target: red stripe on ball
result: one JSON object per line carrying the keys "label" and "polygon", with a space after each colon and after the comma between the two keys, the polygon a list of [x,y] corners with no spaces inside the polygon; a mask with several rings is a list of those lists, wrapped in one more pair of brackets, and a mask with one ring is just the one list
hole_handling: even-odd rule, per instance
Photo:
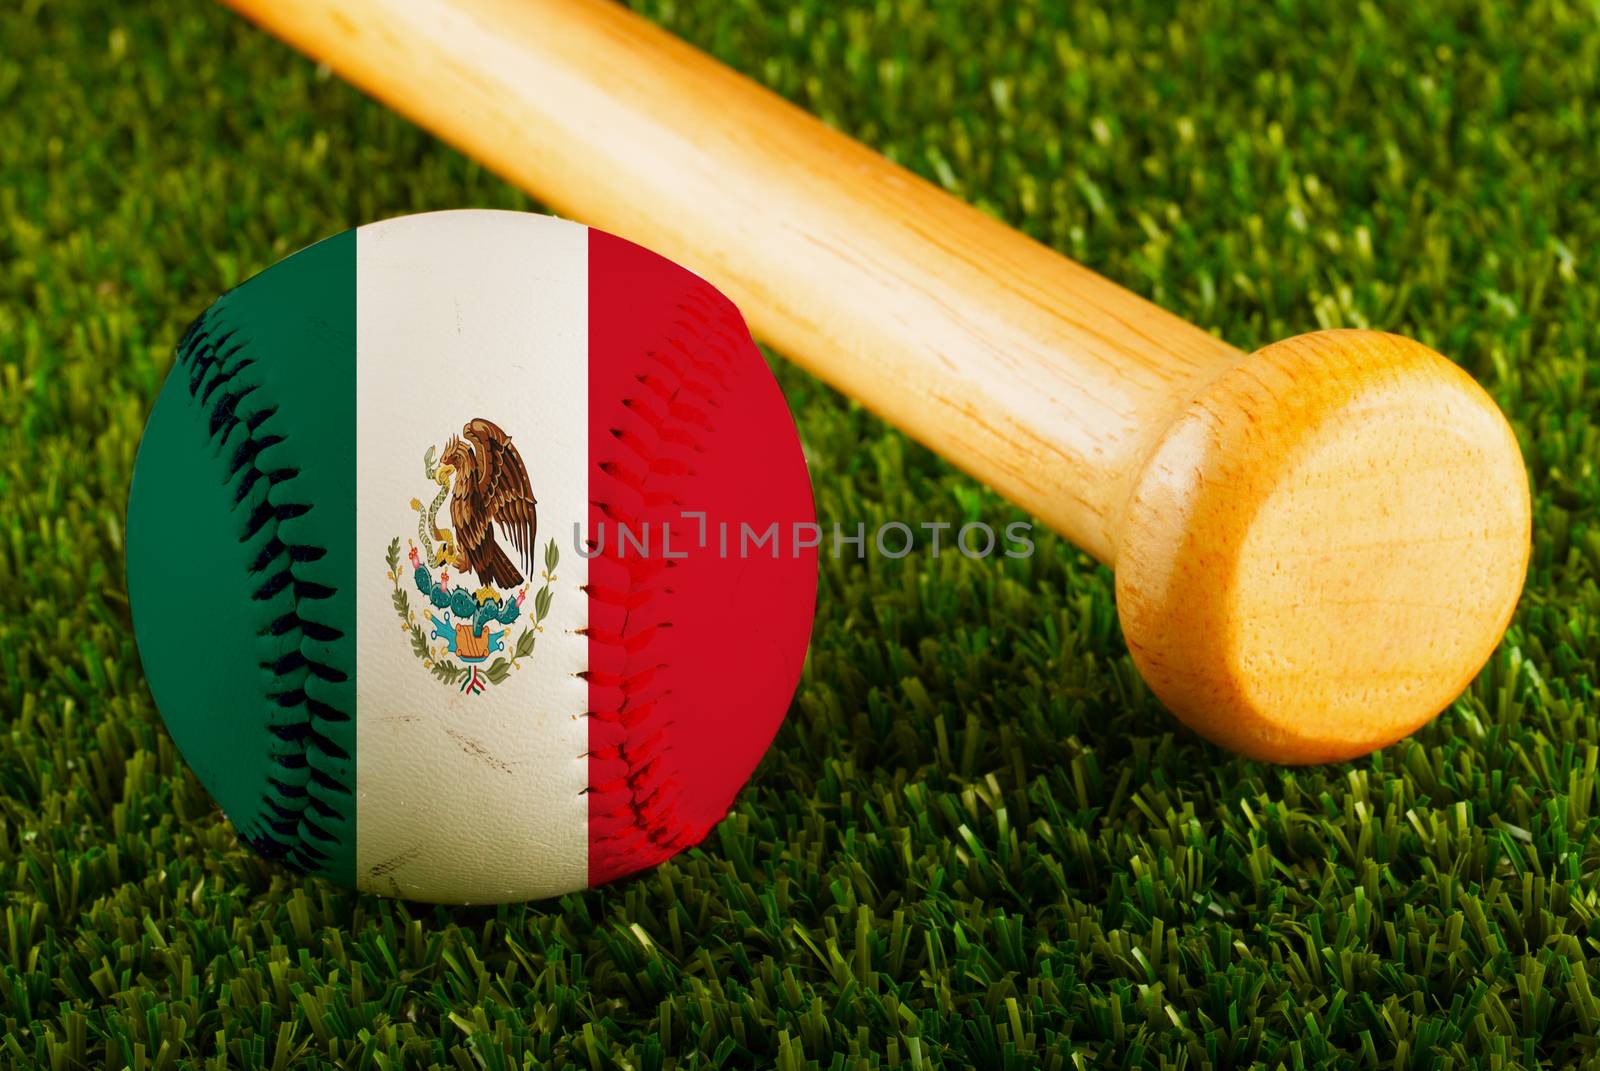
{"label": "red stripe on ball", "polygon": [[[795,427],[781,392],[734,306],[709,284],[664,258],[614,236],[589,231],[589,538],[604,544],[589,564],[589,881],[595,886],[651,866],[696,843],[724,816],[780,726],[799,678],[813,618],[817,573],[816,550],[795,547],[794,527],[815,522],[810,484]],[[741,554],[743,524],[759,535],[776,523],[776,543]],[[728,525],[727,552],[722,551],[721,524]]]}

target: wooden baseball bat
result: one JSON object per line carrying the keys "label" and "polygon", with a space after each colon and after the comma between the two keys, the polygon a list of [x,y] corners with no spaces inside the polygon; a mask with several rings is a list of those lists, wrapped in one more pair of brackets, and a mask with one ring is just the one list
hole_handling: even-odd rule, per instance
{"label": "wooden baseball bat", "polygon": [[1199,732],[1249,755],[1280,761],[1323,761],[1358,755],[1408,734],[1452,701],[1494,649],[1517,602],[1529,551],[1529,492],[1517,442],[1493,401],[1456,366],[1416,342],[1365,330],[1304,335],[1247,355],[952,197],[621,7],[595,0],[225,0],[238,10],[560,211],[648,246],[693,268],[735,300],[759,337],[1029,511],[1115,570],[1119,614],[1136,665],[1165,704]]}

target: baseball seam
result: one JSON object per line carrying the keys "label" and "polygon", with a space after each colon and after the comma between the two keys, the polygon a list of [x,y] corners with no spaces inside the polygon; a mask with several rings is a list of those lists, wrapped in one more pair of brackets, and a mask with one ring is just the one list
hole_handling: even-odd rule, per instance
{"label": "baseball seam", "polygon": [[298,501],[291,492],[299,467],[263,463],[263,455],[280,453],[290,437],[274,432],[278,407],[265,398],[265,385],[248,373],[256,363],[238,329],[222,329],[216,305],[188,328],[178,348],[178,361],[188,374],[189,398],[206,416],[208,436],[226,466],[220,483],[233,491],[232,512],[237,516],[253,498],[238,535],[239,542],[255,552],[247,571],[260,580],[251,596],[254,602],[290,604],[282,613],[268,614],[257,634],[264,656],[258,666],[271,677],[261,696],[270,705],[266,724],[275,740],[269,754],[278,768],[262,797],[268,817],[265,829],[238,831],[264,857],[282,859],[306,871],[320,872],[331,857],[317,842],[332,845],[336,840],[322,822],[346,818],[352,798],[351,788],[319,767],[351,758],[322,728],[328,722],[349,722],[351,714],[307,692],[318,681],[337,683],[348,680],[345,671],[318,658],[315,647],[343,637],[342,630],[314,617],[315,604],[335,596],[337,589],[302,577],[297,570],[326,556],[326,548],[286,538],[283,523],[312,513],[315,503]]}
{"label": "baseball seam", "polygon": [[[639,611],[673,597],[672,587],[655,585],[674,563],[646,556],[629,557],[621,553],[620,529],[602,555],[626,570],[627,588],[618,591],[590,583],[585,590],[591,600],[622,608],[623,622],[615,632],[586,628],[589,643],[609,647],[623,667],[619,673],[592,668],[580,677],[622,693],[614,709],[591,709],[587,716],[621,725],[622,740],[589,751],[591,819],[626,818],[629,824],[595,838],[630,863],[621,872],[643,868],[697,842],[707,830],[692,828],[679,809],[679,780],[666,771],[673,725],[671,689],[661,681],[672,667],[640,659],[663,629],[671,628],[670,600],[661,620],[641,621]],[[639,389],[620,400],[625,412],[650,430],[646,436],[613,425],[609,434],[629,454],[596,461],[599,474],[591,484],[592,506],[611,522],[640,535],[641,512],[684,505],[675,493],[694,472],[681,455],[704,452],[703,434],[713,431],[710,412],[727,392],[738,333],[729,322],[738,315],[702,282],[677,302],[679,331],[664,334],[659,348],[646,352],[652,368],[635,376]],[[619,760],[624,768],[619,776],[596,781],[593,760]],[[716,334],[727,346],[726,353],[708,344]],[[700,341],[699,352],[685,341],[685,334]],[[618,499],[636,499],[638,507],[630,509]]]}

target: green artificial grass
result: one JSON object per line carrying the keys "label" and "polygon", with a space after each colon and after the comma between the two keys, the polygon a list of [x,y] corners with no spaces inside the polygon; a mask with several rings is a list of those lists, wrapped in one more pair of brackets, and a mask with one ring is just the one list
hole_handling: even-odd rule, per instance
{"label": "green artificial grass", "polygon": [[[935,181],[1244,348],[1318,326],[1374,325],[1410,333],[1461,361],[1507,410],[1523,445],[1536,491],[1535,545],[1528,589],[1505,641],[1468,693],[1418,735],[1357,763],[1287,770],[1234,758],[1182,731],[1140,684],[1118,634],[1109,573],[1042,531],[1033,559],[974,562],[952,554],[825,562],[811,659],[786,728],[733,813],[700,848],[634,881],[556,902],[457,912],[361,896],[266,865],[240,845],[174,751],[145,688],[131,639],[121,557],[127,483],[140,430],[182,327],[218,293],[313,239],[392,213],[462,206],[531,207],[526,198],[224,11],[200,1],[10,0],[0,6],[0,866],[0,1064],[18,1067],[869,1068],[1600,1067],[1600,815],[1596,673],[1600,643],[1600,9],[1593,1],[1219,4],[892,0],[846,9],[829,0],[647,0],[650,16]],[[820,515],[841,521],[1019,519],[1012,508],[780,360],[813,469]]]}

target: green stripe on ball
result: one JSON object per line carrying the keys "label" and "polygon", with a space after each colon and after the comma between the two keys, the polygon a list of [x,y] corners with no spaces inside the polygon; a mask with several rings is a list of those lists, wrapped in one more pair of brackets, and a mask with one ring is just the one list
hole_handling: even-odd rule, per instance
{"label": "green stripe on ball", "polygon": [[129,505],[126,566],[136,635],[145,669],[167,725],[190,765],[244,838],[263,854],[349,885],[353,879],[355,852],[355,235],[348,231],[303,250],[224,295],[190,327],[150,419],[138,454]]}

